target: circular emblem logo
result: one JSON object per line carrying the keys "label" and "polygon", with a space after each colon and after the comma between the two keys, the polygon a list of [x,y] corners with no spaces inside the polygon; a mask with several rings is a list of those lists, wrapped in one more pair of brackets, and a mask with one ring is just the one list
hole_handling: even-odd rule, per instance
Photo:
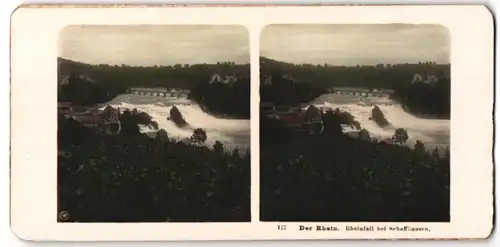
{"label": "circular emblem logo", "polygon": [[69,219],[69,213],[66,211],[61,211],[59,214],[59,219],[63,221],[65,221]]}

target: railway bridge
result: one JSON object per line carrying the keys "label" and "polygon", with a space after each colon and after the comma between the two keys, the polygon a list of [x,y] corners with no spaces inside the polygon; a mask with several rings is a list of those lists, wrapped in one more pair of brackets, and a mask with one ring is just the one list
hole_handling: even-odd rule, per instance
{"label": "railway bridge", "polygon": [[191,90],[172,88],[130,88],[128,93],[139,95],[143,95],[157,97],[187,97],[190,91]]}
{"label": "railway bridge", "polygon": [[339,87],[334,87],[336,88],[331,88],[327,91],[332,94],[347,95],[357,96],[368,97],[380,97],[387,98],[395,92],[393,90],[381,89],[379,90],[375,89],[361,88]]}

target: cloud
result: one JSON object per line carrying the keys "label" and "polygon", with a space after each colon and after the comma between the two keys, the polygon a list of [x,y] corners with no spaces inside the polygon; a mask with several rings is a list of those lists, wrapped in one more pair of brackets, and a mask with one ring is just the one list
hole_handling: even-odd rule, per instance
{"label": "cloud", "polygon": [[154,26],[146,25],[138,25],[136,26],[69,26],[61,31],[59,45],[59,56],[65,58],[88,63],[99,64],[161,65],[201,63],[215,63],[221,61],[232,61],[236,63],[249,63],[249,55],[248,32],[243,26],[177,25]]}
{"label": "cloud", "polygon": [[384,63],[398,63],[426,61],[434,61],[440,63],[448,63],[450,55],[450,39],[447,29],[438,25],[387,24],[348,25],[338,24],[322,25],[298,24],[286,25],[271,25],[264,28],[261,35],[261,55],[280,60],[295,63],[329,64],[346,65]]}

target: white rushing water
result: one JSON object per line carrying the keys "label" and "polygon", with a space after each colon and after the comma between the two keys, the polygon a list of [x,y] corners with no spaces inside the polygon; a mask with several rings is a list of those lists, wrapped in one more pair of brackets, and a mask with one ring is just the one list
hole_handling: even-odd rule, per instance
{"label": "white rushing water", "polygon": [[[182,140],[191,136],[195,128],[203,128],[207,134],[206,145],[211,147],[217,140],[222,142],[229,149],[237,147],[242,150],[250,147],[250,120],[232,119],[219,118],[206,113],[195,103],[183,97],[179,98],[158,97],[128,94],[117,96],[107,104],[114,107],[118,107],[122,110],[127,109],[135,109],[148,113],[158,124],[159,128],[166,130],[171,138]],[[438,145],[449,145],[450,140],[450,119],[436,119],[420,118],[406,112],[400,104],[387,98],[383,98],[327,94],[319,97],[310,103],[318,108],[329,109],[339,108],[352,114],[362,127],[368,131],[373,138],[383,139],[392,137],[396,128],[403,128],[407,130],[409,137],[408,144],[412,146],[418,140],[423,141],[428,148]],[[375,105],[379,107],[391,125],[383,129],[370,119],[372,109]],[[190,127],[180,128],[168,119],[171,109],[174,105],[178,108]],[[142,132],[155,131],[146,127],[141,127]]]}
{"label": "white rushing water", "polygon": [[[413,146],[417,139],[421,141],[429,147],[440,145],[449,145],[450,133],[450,120],[446,119],[436,119],[420,118],[406,112],[400,104],[388,98],[383,98],[356,96],[348,96],[333,94],[327,94],[316,99],[311,103],[317,107],[325,109],[333,109],[338,108],[341,110],[346,111],[353,115],[358,122],[360,122],[362,128],[364,128],[370,133],[372,137],[380,139],[392,137],[396,128],[403,128],[407,130],[409,137],[408,144]],[[387,127],[383,128],[377,125],[374,121],[370,120],[371,112],[376,104],[384,114],[391,125]]]}
{"label": "white rushing water", "polygon": [[[232,119],[226,119],[218,118],[204,112],[200,106],[184,97],[179,98],[159,97],[128,94],[124,95],[120,95],[106,104],[117,107],[121,110],[130,109],[128,110],[136,109],[139,111],[145,112],[149,115],[158,123],[158,128],[166,130],[170,137],[180,140],[191,137],[194,129],[201,128],[205,130],[207,134],[207,140],[205,144],[210,147],[217,141],[222,142],[227,148],[231,149],[237,147],[242,150],[250,147],[250,120]],[[170,111],[174,105],[178,108],[184,118],[189,125],[183,128],[178,127],[175,123],[168,119],[170,115]],[[145,127],[141,127],[141,132],[149,132],[154,130]]]}

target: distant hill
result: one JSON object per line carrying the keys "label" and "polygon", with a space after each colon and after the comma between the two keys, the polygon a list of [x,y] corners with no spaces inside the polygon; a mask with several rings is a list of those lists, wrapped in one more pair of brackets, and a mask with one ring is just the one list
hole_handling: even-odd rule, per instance
{"label": "distant hill", "polygon": [[69,76],[71,74],[75,74],[88,75],[93,74],[92,67],[92,65],[74,61],[62,58],[58,58],[58,80],[60,81],[64,78]]}
{"label": "distant hill", "polygon": [[288,67],[292,67],[296,66],[292,63],[289,63],[272,59],[260,56],[260,65],[271,66],[277,66]]}
{"label": "distant hill", "polygon": [[311,64],[294,64],[276,60],[265,57],[260,57],[260,65],[261,79],[274,74],[286,74],[302,82],[313,84],[320,87],[326,88],[339,86],[358,87],[369,87],[393,89],[402,83],[409,83],[417,73],[424,75],[430,74],[438,77],[450,79],[450,64],[435,64],[431,62],[427,62],[418,64],[380,64],[372,66],[363,65],[349,66],[322,64],[315,65]]}
{"label": "distant hill", "polygon": [[308,102],[326,92],[316,84],[310,82],[309,78],[305,77],[300,78],[296,75],[300,75],[300,70],[295,69],[295,65],[270,59],[261,56],[260,61],[260,97],[262,102],[271,102],[278,105],[296,106],[300,104]]}
{"label": "distant hill", "polygon": [[117,65],[99,64],[89,64],[70,60],[62,58],[58,58],[58,67],[59,81],[70,74],[87,75],[102,84],[124,87],[132,87],[136,86],[147,87],[168,87],[183,88],[187,89],[191,88],[196,81],[205,80],[209,80],[212,75],[216,73],[223,75],[225,74],[238,77],[249,77],[250,71],[250,64],[237,64],[230,62],[223,62],[215,64],[187,64],[144,66]]}

